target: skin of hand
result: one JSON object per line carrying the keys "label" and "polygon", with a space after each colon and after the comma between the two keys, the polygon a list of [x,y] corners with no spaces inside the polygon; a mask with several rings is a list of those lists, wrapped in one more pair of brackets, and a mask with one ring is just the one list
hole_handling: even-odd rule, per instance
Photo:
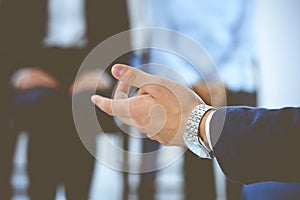
{"label": "skin of hand", "polygon": [[[84,91],[94,89],[95,84],[97,84],[97,87],[95,87],[99,90],[107,89],[112,85],[112,81],[111,78],[105,71],[101,70],[86,70],[80,74],[76,79],[76,80],[70,87],[69,92],[74,95]],[[101,79],[98,78],[101,77]]]}
{"label": "skin of hand", "polygon": [[[134,126],[144,133],[150,138],[159,142],[164,145],[168,145],[185,146],[183,136],[189,115],[195,106],[204,103],[200,97],[194,92],[188,88],[180,84],[164,78],[148,74],[132,67],[120,64],[112,66],[112,75],[120,81],[116,91],[114,99],[111,99],[96,95],[91,98],[92,102],[102,110],[110,115],[116,116],[121,119],[124,123]],[[132,97],[127,97],[131,86],[137,87],[139,90],[137,95]],[[206,137],[204,133],[202,137]]]}
{"label": "skin of hand", "polygon": [[224,106],[226,103],[226,97],[225,93],[226,89],[225,90],[224,85],[217,80],[208,80],[204,83],[205,82],[200,82],[196,84],[192,87],[193,89],[205,102],[206,103],[213,106],[218,107]]}
{"label": "skin of hand", "polygon": [[59,86],[59,82],[52,76],[48,73],[42,70],[35,67],[31,67],[31,68],[22,69],[22,71],[18,73],[18,75],[16,83],[14,85],[16,88],[17,89],[23,90],[30,89],[38,87],[45,87],[52,88],[56,88]]}

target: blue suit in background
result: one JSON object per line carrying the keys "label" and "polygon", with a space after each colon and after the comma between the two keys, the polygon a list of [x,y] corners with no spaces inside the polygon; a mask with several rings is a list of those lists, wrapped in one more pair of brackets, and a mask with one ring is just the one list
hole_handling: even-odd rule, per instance
{"label": "blue suit in background", "polygon": [[[225,1],[189,0],[185,1],[179,0],[144,0],[145,8],[145,12],[141,13],[141,18],[145,18],[143,23],[137,23],[137,27],[145,26],[170,29],[185,35],[200,45],[204,47],[208,54],[214,62],[227,90],[227,105],[239,105],[256,106],[256,93],[255,76],[256,58],[255,39],[253,31],[254,19],[256,7],[256,0],[231,0]],[[224,180],[224,184],[222,184],[224,177],[214,172],[214,164],[209,160],[200,160],[187,150],[184,157],[185,199],[192,200],[198,200],[200,192],[201,198],[214,200],[217,198],[225,198],[226,195],[229,200],[239,200],[241,192],[242,185],[234,183]],[[147,62],[160,64],[149,67],[145,66],[143,70],[151,74],[157,75],[168,78],[181,83],[191,88],[202,97],[206,103],[210,103],[209,97],[203,95],[205,91],[204,87],[205,83],[213,82],[214,74],[206,75],[199,73],[189,61],[182,57],[164,50],[156,49],[149,49]],[[177,34],[172,33],[162,36],[155,34],[150,34],[143,40],[151,45],[160,44],[187,52],[192,55],[196,54],[200,62],[203,62],[199,55],[179,41]],[[146,184],[140,188],[145,188],[141,193],[149,195],[150,183],[154,180],[153,176],[140,177]],[[158,148],[158,144],[154,141],[145,140],[145,152],[154,150]],[[143,54],[137,54],[136,60],[132,64],[134,67],[145,63]],[[201,64],[208,69],[212,69],[212,67],[206,63]],[[206,172],[198,175],[198,171]],[[223,107],[224,102],[220,99]]]}
{"label": "blue suit in background", "polygon": [[296,200],[300,199],[300,183],[298,182],[292,182],[288,183],[284,182],[259,182],[261,183],[249,184],[245,184],[243,188],[242,195],[242,200],[249,200],[253,199],[260,200]]}

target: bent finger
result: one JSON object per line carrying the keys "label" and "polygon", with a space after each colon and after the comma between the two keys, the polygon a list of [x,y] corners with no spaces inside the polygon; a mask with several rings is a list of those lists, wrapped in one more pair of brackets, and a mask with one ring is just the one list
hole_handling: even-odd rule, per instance
{"label": "bent finger", "polygon": [[152,80],[151,75],[144,72],[135,68],[131,67],[127,65],[119,64],[117,64],[112,67],[112,74],[115,78],[128,84],[137,87],[141,87],[147,79],[148,80]]}
{"label": "bent finger", "polygon": [[115,99],[124,99],[128,98],[128,94],[130,90],[131,86],[124,82],[119,82],[119,83],[116,89],[114,96]]}

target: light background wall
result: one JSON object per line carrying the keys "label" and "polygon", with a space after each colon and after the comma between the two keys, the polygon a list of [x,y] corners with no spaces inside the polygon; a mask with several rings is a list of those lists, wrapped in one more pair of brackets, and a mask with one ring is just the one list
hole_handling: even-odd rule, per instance
{"label": "light background wall", "polygon": [[259,105],[266,107],[279,107],[292,105],[296,105],[300,106],[300,35],[300,0],[258,0],[257,21],[258,53],[260,68],[260,77],[258,73],[259,88],[258,86]]}

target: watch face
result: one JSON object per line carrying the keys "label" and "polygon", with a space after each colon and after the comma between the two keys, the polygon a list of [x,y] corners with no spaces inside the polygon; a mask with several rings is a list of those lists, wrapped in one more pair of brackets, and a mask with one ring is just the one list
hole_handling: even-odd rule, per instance
{"label": "watch face", "polygon": [[193,153],[202,158],[211,158],[210,154],[203,148],[205,147],[201,147],[201,144],[199,143],[197,138],[192,136],[187,136],[189,135],[185,133],[183,138],[184,138],[185,143],[189,150],[191,150]]}

